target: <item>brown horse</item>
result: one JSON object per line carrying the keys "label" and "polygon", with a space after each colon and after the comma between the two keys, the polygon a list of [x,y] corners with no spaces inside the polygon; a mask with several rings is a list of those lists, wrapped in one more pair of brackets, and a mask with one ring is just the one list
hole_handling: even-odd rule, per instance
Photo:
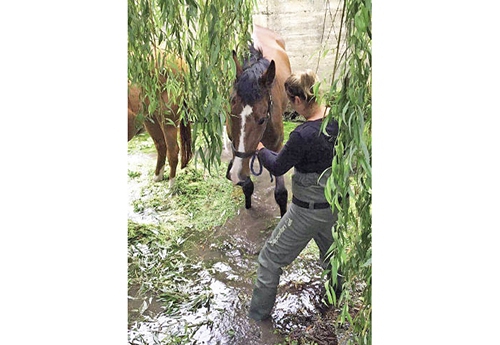
{"label": "brown horse", "polygon": [[172,74],[163,73],[159,78],[162,89],[161,96],[160,105],[154,113],[143,116],[144,120],[141,122],[139,114],[144,114],[150,103],[148,97],[145,97],[140,86],[129,84],[128,95],[128,140],[141,131],[142,123],[153,140],[157,151],[157,161],[154,178],[155,182],[163,180],[164,170],[167,156],[170,169],[169,178],[169,187],[174,187],[176,172],[178,161],[179,147],[177,139],[177,127],[179,127],[181,143],[181,168],[185,168],[192,156],[191,141],[191,131],[189,121],[180,121],[180,107],[178,99],[170,97],[165,87],[169,81],[169,78],[180,76],[181,68],[185,68],[181,60],[178,59],[175,64],[169,67]]}
{"label": "brown horse", "polygon": [[[250,178],[250,159],[255,153],[257,145],[260,141],[268,148],[277,153],[282,148],[284,136],[282,115],[286,107],[288,100],[284,88],[284,82],[291,73],[290,63],[286,53],[283,39],[276,33],[266,28],[255,25],[252,36],[253,44],[249,47],[250,53],[249,58],[245,60],[242,68],[233,50],[233,58],[236,64],[236,76],[231,95],[231,116],[228,117],[227,126],[228,137],[232,142],[233,157],[229,165],[226,176],[236,184],[242,186],[245,197],[245,206],[248,210],[251,206],[251,198],[254,188],[253,183]],[[283,176],[277,176],[274,195],[282,217],[286,211],[288,193],[285,186]]]}

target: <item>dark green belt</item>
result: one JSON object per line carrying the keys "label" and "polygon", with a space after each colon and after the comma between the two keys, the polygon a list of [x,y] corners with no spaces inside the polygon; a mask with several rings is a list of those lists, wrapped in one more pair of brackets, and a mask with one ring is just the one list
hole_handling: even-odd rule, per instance
{"label": "dark green belt", "polygon": [[300,207],[310,209],[323,209],[331,207],[329,206],[331,205],[327,202],[319,203],[312,203],[314,202],[309,203],[298,199],[294,196],[292,198],[292,203]]}

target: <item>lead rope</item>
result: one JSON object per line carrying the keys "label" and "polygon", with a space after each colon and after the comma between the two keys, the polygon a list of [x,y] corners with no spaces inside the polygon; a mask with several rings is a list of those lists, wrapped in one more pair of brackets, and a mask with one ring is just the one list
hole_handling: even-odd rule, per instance
{"label": "lead rope", "polygon": [[[258,156],[256,152],[255,152],[252,157],[250,165],[250,169],[253,175],[258,176],[262,175],[263,167],[259,157]],[[255,159],[257,157],[259,164],[259,171],[257,174],[254,169],[254,165]]]}
{"label": "lead rope", "polygon": [[[250,169],[253,175],[258,176],[260,176],[261,175],[263,170],[263,166],[259,157],[258,157],[257,153],[254,153],[254,154],[252,157],[250,164]],[[259,171],[257,174],[254,169],[254,164],[256,156],[259,163]],[[272,183],[274,181],[273,176],[269,171],[270,177],[270,182]]]}

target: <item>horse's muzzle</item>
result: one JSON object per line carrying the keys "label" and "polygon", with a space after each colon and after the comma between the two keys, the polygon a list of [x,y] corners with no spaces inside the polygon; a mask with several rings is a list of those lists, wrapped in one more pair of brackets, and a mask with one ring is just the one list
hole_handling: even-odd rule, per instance
{"label": "horse's muzzle", "polygon": [[238,157],[236,163],[234,158],[229,162],[228,167],[226,174],[226,178],[233,182],[235,185],[239,185],[241,186],[245,181],[248,178],[249,174],[244,172],[241,165],[241,161]]}

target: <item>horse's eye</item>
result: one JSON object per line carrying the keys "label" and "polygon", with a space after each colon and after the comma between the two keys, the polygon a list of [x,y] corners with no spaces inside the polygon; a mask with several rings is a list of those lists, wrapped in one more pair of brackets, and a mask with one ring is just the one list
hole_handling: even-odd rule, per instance
{"label": "horse's eye", "polygon": [[260,119],[259,119],[258,123],[257,121],[258,125],[262,125],[265,121],[266,118],[264,117]]}

